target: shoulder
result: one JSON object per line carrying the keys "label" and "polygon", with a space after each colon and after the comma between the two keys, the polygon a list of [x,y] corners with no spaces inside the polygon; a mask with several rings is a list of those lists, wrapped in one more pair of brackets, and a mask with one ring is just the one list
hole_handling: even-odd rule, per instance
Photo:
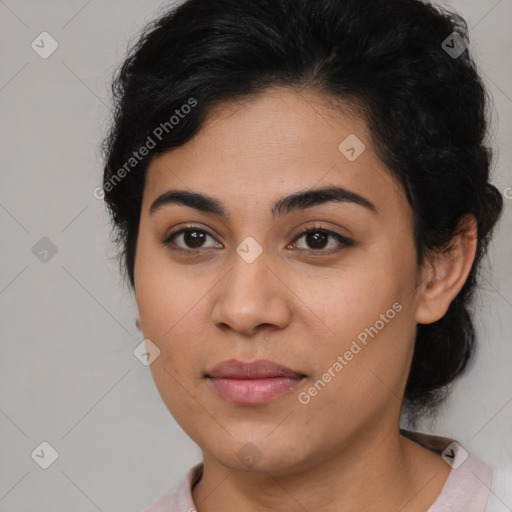
{"label": "shoulder", "polygon": [[492,479],[492,469],[475,455],[466,450],[461,444],[453,439],[400,429],[402,435],[440,455],[451,468],[449,476],[439,496],[427,512],[485,512],[488,504]]}
{"label": "shoulder", "polygon": [[183,478],[176,489],[167,493],[161,497],[148,508],[140,512],[196,512],[193,502],[191,490],[194,484],[198,481],[202,474],[202,463],[199,463],[190,469]]}

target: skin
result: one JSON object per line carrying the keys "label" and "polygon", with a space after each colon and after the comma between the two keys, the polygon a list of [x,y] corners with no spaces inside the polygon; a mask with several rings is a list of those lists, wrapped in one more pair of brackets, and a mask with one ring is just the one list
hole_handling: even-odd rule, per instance
{"label": "skin", "polygon": [[[417,323],[431,323],[442,317],[467,278],[476,251],[476,226],[472,217],[449,253],[432,256],[418,269],[412,234],[412,212],[403,190],[377,156],[366,123],[348,108],[339,110],[312,91],[275,88],[241,102],[224,103],[212,113],[200,132],[187,144],[154,158],[149,167],[144,191],[135,264],[135,292],[139,313],[139,328],[161,351],[150,367],[160,395],[177,422],[203,451],[204,475],[192,492],[198,512],[251,510],[314,511],[363,511],[378,510],[409,512],[424,511],[436,500],[451,470],[440,456],[399,435],[399,424],[403,395],[412,356]],[[232,358],[249,362],[260,358],[275,361],[308,376],[297,388],[267,404],[246,406],[226,401],[212,390],[204,374],[217,363]],[[363,196],[375,205],[378,215],[357,204],[329,202],[273,219],[270,210],[276,200],[295,192],[330,185],[342,186]],[[306,405],[299,403],[298,394],[308,390],[349,348],[360,332],[371,326],[398,301],[402,310]],[[150,215],[149,207],[158,196],[171,189],[182,189],[210,195],[222,203],[230,216],[230,221],[183,205],[166,205]],[[208,233],[200,256],[181,255],[162,243],[169,233],[189,225]],[[295,235],[315,225],[350,238],[355,245],[343,247],[332,237],[319,246],[305,236],[296,241]],[[349,161],[337,148],[349,134],[355,134],[367,147],[355,161]],[[247,263],[235,250],[248,235],[254,238],[264,251],[253,263]],[[250,467],[237,456],[248,442],[260,459]],[[175,246],[197,250],[180,236],[174,239]],[[320,254],[338,246],[342,250],[326,257]]]}

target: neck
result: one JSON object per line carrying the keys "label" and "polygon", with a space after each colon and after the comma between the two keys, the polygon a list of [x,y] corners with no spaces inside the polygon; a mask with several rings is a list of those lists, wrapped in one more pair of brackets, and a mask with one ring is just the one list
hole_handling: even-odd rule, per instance
{"label": "neck", "polygon": [[398,427],[392,429],[359,431],[337,451],[312,457],[300,467],[282,469],[278,472],[261,470],[245,471],[234,470],[221,464],[207,453],[203,453],[203,476],[192,492],[197,512],[211,512],[220,510],[231,512],[243,510],[304,512],[306,510],[339,511],[342,504],[344,512],[363,512],[376,510],[377,503],[379,510],[399,510],[403,512],[421,512],[427,510],[440,493],[449,475],[449,467],[440,456],[401,436]]}

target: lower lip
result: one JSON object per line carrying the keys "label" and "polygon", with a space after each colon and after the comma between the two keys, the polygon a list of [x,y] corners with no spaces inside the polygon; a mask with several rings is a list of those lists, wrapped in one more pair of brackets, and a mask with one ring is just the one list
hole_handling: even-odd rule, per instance
{"label": "lower lip", "polygon": [[289,392],[297,386],[302,380],[302,378],[297,378],[281,377],[258,379],[242,379],[212,378],[208,378],[216,392],[220,394],[223,398],[238,404],[249,405],[262,404],[270,401]]}

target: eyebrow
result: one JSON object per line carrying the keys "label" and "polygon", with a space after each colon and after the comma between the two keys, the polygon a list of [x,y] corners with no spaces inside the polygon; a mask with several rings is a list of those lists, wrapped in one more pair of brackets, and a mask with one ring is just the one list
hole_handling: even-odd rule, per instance
{"label": "eyebrow", "polygon": [[[351,203],[359,205],[378,215],[378,210],[372,202],[359,194],[338,186],[331,186],[324,188],[303,190],[280,199],[273,205],[271,212],[274,218],[284,216],[293,211],[297,211],[332,202]],[[164,206],[174,204],[182,205],[215,215],[229,222],[230,217],[223,205],[217,199],[198,193],[181,190],[169,190],[154,200],[149,209],[151,215]]]}

